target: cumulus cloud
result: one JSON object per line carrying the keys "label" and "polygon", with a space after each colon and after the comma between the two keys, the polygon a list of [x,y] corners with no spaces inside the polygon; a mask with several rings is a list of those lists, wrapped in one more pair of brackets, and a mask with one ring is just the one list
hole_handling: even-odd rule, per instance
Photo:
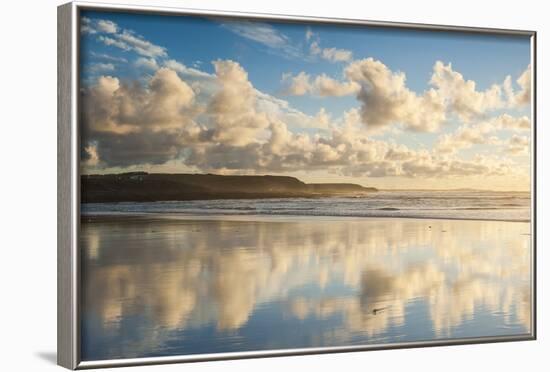
{"label": "cumulus cloud", "polygon": [[[199,166],[211,167],[200,159],[206,149],[215,165],[216,149],[222,150],[226,147],[235,147],[239,151],[246,151],[246,146],[258,144],[271,122],[267,113],[256,110],[261,100],[243,68],[234,61],[214,61],[216,90],[207,103],[198,103],[193,88],[173,70],[166,67],[160,67],[144,86],[138,82],[125,83],[114,77],[101,76],[94,85],[83,91],[83,114],[84,138],[94,143],[102,163],[106,166],[119,166],[146,163],[149,156],[155,165],[175,158],[186,148],[190,161],[195,158]],[[316,120],[326,123],[329,114],[321,110]],[[200,127],[196,121],[199,114],[202,122]],[[219,160],[226,162],[231,160],[224,156]]]}
{"label": "cumulus cloud", "polygon": [[204,170],[237,173],[245,171],[262,172],[290,172],[302,170],[312,171],[317,170],[331,171],[336,174],[358,177],[424,177],[431,178],[472,176],[477,175],[504,175],[513,173],[513,169],[503,161],[489,161],[481,156],[467,161],[451,156],[443,157],[432,151],[411,149],[406,146],[371,138],[365,133],[364,128],[356,119],[361,114],[353,111],[346,114],[343,125],[332,127],[328,136],[313,136],[303,133],[292,133],[285,123],[280,121],[271,121],[267,130],[269,134],[268,140],[249,143],[243,146],[237,146],[225,144],[204,146],[198,151],[193,151],[191,156],[185,159],[186,165],[192,165]]}
{"label": "cumulus cloud", "polygon": [[[287,95],[340,96],[356,94],[361,106],[362,120],[369,130],[379,131],[387,128],[391,125],[400,125],[406,129],[421,132],[434,132],[452,116],[466,122],[470,122],[487,118],[487,113],[495,110],[509,107],[516,108],[530,101],[530,68],[524,71],[517,80],[521,90],[514,92],[509,76],[503,84],[495,84],[485,91],[479,91],[474,81],[465,79],[462,74],[453,70],[452,65],[437,61],[434,65],[430,83],[432,87],[421,94],[415,92],[407,87],[405,73],[392,71],[383,63],[371,58],[351,62],[344,70],[346,80],[338,80],[323,74],[313,76],[303,71],[295,75],[286,72],[282,77],[283,91]],[[530,123],[528,117],[514,118],[508,115],[500,118],[503,126],[520,130],[530,128]],[[311,45],[314,54],[323,52],[314,41]]]}
{"label": "cumulus cloud", "polygon": [[93,142],[97,156],[105,166],[125,166],[135,164],[159,164],[175,157],[181,149],[181,145],[198,134],[198,128],[191,118],[195,116],[194,92],[174,71],[161,67],[144,87],[137,83],[128,84],[122,83],[118,78],[107,76],[100,77],[95,84],[83,91],[82,108],[83,137],[89,142],[82,145],[89,148]]}
{"label": "cumulus cloud", "polygon": [[159,165],[177,157],[180,153],[185,142],[185,133],[181,133],[177,131],[155,131],[149,128],[145,128],[137,132],[131,132],[123,134],[112,132],[93,132],[84,131],[84,135],[88,138],[93,137],[97,143],[95,148],[98,160],[95,164],[85,163],[84,167],[118,167],[122,168],[135,165],[143,166],[146,165]]}
{"label": "cumulus cloud", "polygon": [[405,128],[416,131],[424,131],[429,132],[437,130],[446,117],[444,101],[433,88],[419,95],[406,87],[406,75],[402,72],[394,72],[381,62],[370,58],[352,62],[345,70],[347,78],[361,86],[357,98],[361,103],[361,113],[362,119],[369,129],[374,130],[380,129],[392,124],[402,124]]}
{"label": "cumulus cloud", "polygon": [[508,114],[503,114],[494,119],[494,125],[498,128],[504,129],[525,130],[531,130],[531,120],[527,116],[515,117]]}
{"label": "cumulus cloud", "polygon": [[246,72],[237,62],[217,60],[214,64],[217,80],[220,86],[219,91],[214,95],[209,103],[207,111],[214,124],[214,129],[212,135],[212,140],[226,144],[237,145],[247,145],[257,140],[257,135],[269,125],[269,120],[266,114],[261,112],[256,111],[256,92],[249,80]]}
{"label": "cumulus cloud", "polygon": [[514,107],[520,107],[528,105],[531,103],[531,65],[528,65],[525,71],[517,78],[516,82],[519,87],[519,91],[516,92],[513,87],[512,80],[511,76],[507,76],[504,82],[504,89],[506,93],[508,101],[509,106]]}
{"label": "cumulus cloud", "polygon": [[183,120],[187,118],[187,110],[191,107],[194,102],[194,93],[190,86],[184,81],[180,79],[174,71],[166,68],[160,68],[149,82],[148,96],[143,104],[142,109],[147,116],[146,121],[152,123],[156,126],[169,127],[181,125]]}
{"label": "cumulus cloud", "polygon": [[436,151],[442,154],[446,154],[455,153],[462,149],[470,148],[474,145],[499,145],[503,143],[496,134],[503,130],[524,131],[530,129],[530,121],[526,116],[518,117],[513,117],[507,114],[502,115],[483,121],[461,125],[458,129],[451,133],[444,134],[439,137],[434,147]]}
{"label": "cumulus cloud", "polygon": [[442,61],[437,61],[433,68],[433,74],[429,83],[437,89],[437,94],[444,99],[446,104],[453,113],[457,115],[463,120],[470,120],[480,116],[485,112],[503,107],[504,103],[502,99],[502,87],[497,84],[492,85],[489,89],[482,91],[477,90],[476,83],[472,80],[466,80],[461,73],[453,70],[451,63],[445,65]]}
{"label": "cumulus cloud", "polygon": [[282,80],[285,85],[284,92],[286,94],[299,96],[304,95],[310,93],[311,89],[310,75],[304,72],[301,72],[294,76],[290,74],[283,74]]}
{"label": "cumulus cloud", "polygon": [[514,134],[506,143],[504,148],[506,152],[515,155],[528,155],[530,146],[530,141],[529,137],[516,135]]}
{"label": "cumulus cloud", "polygon": [[290,74],[283,74],[283,85],[285,85],[284,94],[299,96],[307,94],[310,94],[322,97],[327,97],[344,96],[354,94],[358,92],[360,88],[360,85],[353,81],[348,81],[342,82],[332,78],[324,74],[319,75],[312,79],[310,75],[304,72],[301,72],[294,76]]}
{"label": "cumulus cloud", "polygon": [[482,158],[475,159],[478,161],[471,161],[459,159],[438,159],[435,155],[426,155],[407,161],[402,164],[403,174],[409,177],[437,177],[441,176],[460,177],[474,176],[479,175],[492,176],[496,175],[501,176],[508,174],[509,170],[506,164],[499,164],[495,167],[488,163]]}
{"label": "cumulus cloud", "polygon": [[321,74],[314,79],[312,84],[314,92],[320,96],[324,97],[339,96],[344,96],[348,95],[355,94],[360,90],[360,85],[353,81],[344,82],[340,82],[324,74]]}
{"label": "cumulus cloud", "polygon": [[[288,102],[258,91],[248,79],[248,74],[239,63],[229,60],[213,61],[215,73],[207,79],[191,81],[191,77],[184,77],[187,67],[174,61],[166,63],[175,69],[160,66],[145,84],[138,82],[124,82],[115,77],[101,76],[93,86],[83,90],[83,130],[85,139],[83,157],[88,167],[120,167],[144,164],[162,164],[168,161],[179,161],[188,168],[202,171],[226,173],[288,172],[321,170],[347,176],[388,177],[454,177],[486,174],[502,175],[512,171],[496,161],[488,162],[481,158],[462,160],[451,151],[443,157],[436,151],[414,150],[406,146],[373,138],[364,127],[366,107],[348,110],[341,118],[333,118],[323,107],[314,115],[310,116],[290,107]],[[387,104],[399,114],[392,114],[387,121],[407,119],[409,123],[417,120],[409,110],[412,105],[426,105],[425,98],[410,92],[404,85],[404,76],[393,73],[375,60],[347,72],[352,80],[362,82],[358,96],[364,95],[365,106],[372,110],[372,103]],[[481,142],[480,135],[464,128],[453,140]],[[499,125],[514,128],[524,126],[523,121],[504,116]],[[324,129],[316,134],[291,130],[289,126]],[[196,93],[205,89],[204,84],[210,84],[211,93],[201,96]],[[315,80],[308,80],[310,84],[317,87]]]}
{"label": "cumulus cloud", "polygon": [[492,132],[493,128],[485,122],[484,124],[476,126],[464,125],[460,126],[455,132],[440,136],[435,146],[436,151],[444,154],[455,153],[462,149],[469,148],[475,144],[494,144],[499,141],[494,137],[489,137],[488,134]]}

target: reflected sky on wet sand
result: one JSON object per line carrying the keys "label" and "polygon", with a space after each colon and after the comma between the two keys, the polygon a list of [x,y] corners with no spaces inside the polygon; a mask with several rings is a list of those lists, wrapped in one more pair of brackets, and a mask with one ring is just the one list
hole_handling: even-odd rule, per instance
{"label": "reflected sky on wet sand", "polygon": [[468,337],[526,334],[530,332],[530,224],[515,222],[401,219],[311,218],[196,218],[188,216],[184,218],[86,217],[82,222],[82,360],[91,360],[222,352],[366,344]]}

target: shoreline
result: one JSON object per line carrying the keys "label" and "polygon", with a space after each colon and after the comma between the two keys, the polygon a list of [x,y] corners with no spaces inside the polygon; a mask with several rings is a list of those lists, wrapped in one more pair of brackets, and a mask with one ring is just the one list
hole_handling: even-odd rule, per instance
{"label": "shoreline", "polygon": [[526,223],[531,223],[531,220],[509,219],[492,219],[453,217],[411,216],[404,215],[404,216],[343,216],[321,215],[270,214],[226,214],[218,213],[209,215],[199,214],[188,214],[176,212],[164,212],[160,213],[148,212],[81,212],[80,215],[81,222],[86,222],[117,219],[158,220],[224,220],[256,222],[285,222],[295,220],[299,221],[310,220],[349,220],[359,220],[370,221],[384,219],[398,220],[401,219],[409,220],[413,219],[442,221],[440,220],[461,221],[478,221],[501,222]]}

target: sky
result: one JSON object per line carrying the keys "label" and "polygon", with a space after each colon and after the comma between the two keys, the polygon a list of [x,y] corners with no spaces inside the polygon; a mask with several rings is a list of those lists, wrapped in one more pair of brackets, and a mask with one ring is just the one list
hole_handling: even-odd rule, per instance
{"label": "sky", "polygon": [[386,189],[432,189],[465,188],[504,190],[530,190],[531,96],[530,39],[526,36],[509,36],[343,25],[251,21],[237,18],[216,18],[82,11],[80,21],[81,169],[84,174],[135,171],[182,173],[253,174],[293,175],[306,182],[350,182]]}

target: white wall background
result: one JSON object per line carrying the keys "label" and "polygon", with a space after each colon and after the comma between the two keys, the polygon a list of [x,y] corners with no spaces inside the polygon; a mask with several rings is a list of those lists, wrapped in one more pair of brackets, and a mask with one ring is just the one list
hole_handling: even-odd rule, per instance
{"label": "white wall background", "polygon": [[[0,246],[0,313],[0,364],[3,371],[37,371],[60,370],[54,363],[56,347],[56,8],[60,0],[25,1],[9,0],[2,3],[0,26],[0,170],[0,219],[1,223]],[[368,370],[375,371],[413,370],[432,371],[509,371],[542,370],[547,366],[550,347],[549,325],[547,314],[550,310],[547,289],[550,268],[546,248],[549,237],[547,219],[549,206],[548,185],[549,170],[544,165],[550,157],[550,131],[546,125],[549,111],[544,103],[550,101],[547,95],[550,27],[543,1],[467,0],[444,1],[440,0],[395,0],[373,1],[341,0],[331,2],[288,0],[255,1],[251,0],[170,0],[132,0],[133,4],[173,6],[193,8],[380,20],[505,28],[530,29],[538,31],[538,140],[539,148],[538,191],[538,242],[539,260],[538,293],[539,337],[537,341],[324,355],[143,367],[135,370],[176,371],[259,371],[341,370],[350,371]]]}

